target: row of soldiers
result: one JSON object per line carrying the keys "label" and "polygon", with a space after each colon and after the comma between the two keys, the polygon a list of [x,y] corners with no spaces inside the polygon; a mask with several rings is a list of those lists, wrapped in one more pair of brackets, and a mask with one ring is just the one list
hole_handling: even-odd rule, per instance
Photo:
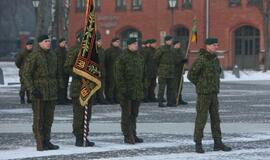
{"label": "row of soldiers", "polygon": [[[138,50],[138,53],[143,56],[145,64],[145,74],[144,95],[144,102],[159,102],[159,107],[165,107],[167,106],[172,107],[177,105],[175,104],[188,104],[182,98],[181,93],[179,97],[179,102],[176,102],[176,98],[177,92],[180,86],[180,94],[181,92],[182,86],[180,82],[182,80],[183,68],[184,64],[187,60],[182,50],[180,41],[176,40],[173,41],[171,36],[167,35],[164,39],[165,39],[165,45],[157,49],[157,41],[154,39],[150,39],[143,41],[142,48]],[[118,102],[116,95],[117,89],[115,86],[114,67],[116,60],[124,51],[120,48],[120,39],[116,37],[111,40],[111,45],[108,49],[104,50],[102,47],[102,41],[98,35],[97,42],[99,58],[101,66],[103,87],[97,94],[96,102],[101,104],[108,103],[114,104]],[[156,97],[155,91],[157,76],[159,84],[158,99]],[[164,95],[164,90],[167,85],[167,105],[162,104],[165,100]]]}
{"label": "row of soldiers", "polygon": [[[167,106],[174,106],[177,104],[188,104],[182,98],[182,85],[181,85],[183,66],[187,61],[181,47],[180,41],[176,40],[172,41],[172,36],[165,36],[165,45],[157,49],[157,41],[154,39],[149,39],[144,41],[139,52],[144,58],[146,66],[146,83],[144,87],[144,102],[159,102],[159,107],[167,107],[162,103],[165,102],[164,93],[165,88],[167,85]],[[114,73],[113,69],[116,60],[123,51],[120,47],[120,39],[116,37],[111,40],[111,44],[109,48],[105,50],[102,46],[102,41],[100,36],[97,36],[97,51],[99,56],[100,66],[102,74],[101,80],[102,82],[102,88],[97,93],[94,103],[103,104],[115,104],[119,102],[116,96],[116,91]],[[67,55],[66,42],[63,38],[59,40],[58,47],[54,50],[58,58],[58,70],[62,75],[64,83],[64,88],[58,88],[58,104],[68,104],[71,102],[67,97],[67,93],[69,74],[64,71],[64,65]],[[16,66],[20,69],[19,72],[21,84],[20,96],[21,104],[25,104],[25,92],[27,96],[27,103],[31,103],[29,92],[25,88],[24,84],[22,81],[22,73],[24,69],[24,64],[27,57],[32,51],[33,47],[33,41],[31,40],[27,42],[24,50],[16,55]],[[74,47],[69,50],[71,53],[75,49],[80,46],[80,33],[77,36],[77,41]],[[157,76],[159,77],[159,84],[158,99],[156,99],[155,89]],[[180,91],[179,102],[175,101],[180,86]]]}
{"label": "row of soldiers", "polygon": [[[80,47],[82,36],[78,36],[77,43],[70,51],[65,60],[63,70],[58,69],[61,61],[55,53],[50,50],[51,43],[48,35],[40,35],[37,40],[38,44],[38,48],[29,54],[25,61],[21,72],[22,78],[22,82],[31,95],[32,99],[33,119],[33,130],[37,145],[37,151],[58,149],[60,147],[50,142],[51,136],[51,129],[53,121],[56,101],[60,90],[65,89],[62,71],[72,76],[72,80],[70,88],[70,95],[72,99],[73,113],[73,133],[76,138],[75,146],[93,146],[96,144],[90,141],[86,138],[89,131],[89,122],[91,118],[92,103],[93,99],[89,101],[87,115],[84,115],[85,109],[79,102],[79,97],[83,78],[73,73],[72,69],[76,60]],[[127,40],[128,48],[121,52],[120,48],[115,46],[110,48],[120,51],[114,53],[120,53],[111,67],[111,73],[113,77],[114,87],[112,91],[117,92],[107,96],[112,100],[117,101],[119,100],[122,112],[121,117],[121,127],[124,137],[124,142],[129,144],[142,143],[144,139],[137,137],[136,126],[136,120],[139,113],[139,108],[141,100],[145,98],[145,86],[151,86],[148,80],[154,77],[148,75],[149,71],[148,65],[146,61],[147,57],[147,53],[139,53],[137,41],[134,37]],[[209,38],[205,40],[206,47],[200,50],[199,56],[191,68],[187,78],[195,85],[198,96],[197,105],[197,113],[194,134],[195,148],[197,153],[204,153],[202,145],[203,132],[209,112],[211,119],[212,133],[214,141],[214,150],[230,151],[232,149],[225,145],[222,141],[218,108],[219,108],[217,95],[219,92],[219,82],[220,66],[217,57],[215,53],[218,47],[218,40],[214,38]],[[177,65],[183,65],[187,60],[177,55],[176,49],[172,51],[171,46],[173,42],[171,36],[165,36],[165,45],[154,51],[155,55],[153,59],[156,63],[159,82],[158,102],[160,107],[164,107],[163,103],[164,89],[167,84],[167,106],[175,106],[175,88],[174,88],[177,69]],[[120,45],[119,38],[113,38],[112,44]],[[85,134],[84,130],[84,125],[88,126]],[[150,44],[157,42],[152,38]],[[100,42],[97,42],[99,49],[101,49]],[[84,124],[85,118],[87,116],[87,124]],[[175,46],[179,42],[174,42]],[[105,62],[107,56],[105,53]],[[99,37],[96,41],[100,41]]]}

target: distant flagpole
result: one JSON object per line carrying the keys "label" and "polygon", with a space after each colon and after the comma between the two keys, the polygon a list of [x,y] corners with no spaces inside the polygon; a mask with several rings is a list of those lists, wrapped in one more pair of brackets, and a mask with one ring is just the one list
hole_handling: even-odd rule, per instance
{"label": "distant flagpole", "polygon": [[[196,42],[197,45],[198,36],[197,33],[197,19],[195,16],[192,21],[192,26],[191,33],[189,39],[188,45],[186,50],[185,57],[186,59],[188,56],[189,50],[191,42]],[[179,103],[179,99],[182,91],[181,87],[183,83],[183,75],[181,75],[179,84],[178,89],[176,100],[176,105],[180,104]],[[181,73],[185,72],[184,71],[184,65],[183,65]]]}

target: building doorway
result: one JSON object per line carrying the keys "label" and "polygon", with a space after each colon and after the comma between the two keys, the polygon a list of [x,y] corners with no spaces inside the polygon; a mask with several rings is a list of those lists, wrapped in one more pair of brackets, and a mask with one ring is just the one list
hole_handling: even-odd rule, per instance
{"label": "building doorway", "polygon": [[181,26],[182,27],[175,27],[174,31],[173,31],[174,33],[172,34],[174,38],[175,39],[179,40],[181,42],[183,51],[185,52],[183,53],[186,53],[187,45],[188,47],[189,37],[189,29],[185,27]]}
{"label": "building doorway", "polygon": [[259,66],[259,59],[260,39],[260,34],[259,30],[251,26],[243,26],[235,30],[234,35],[234,64],[238,66],[241,69],[257,69]]}

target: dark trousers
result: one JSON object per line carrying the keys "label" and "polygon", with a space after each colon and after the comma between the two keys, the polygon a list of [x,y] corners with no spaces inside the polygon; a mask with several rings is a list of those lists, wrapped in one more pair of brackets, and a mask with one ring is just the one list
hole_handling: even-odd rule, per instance
{"label": "dark trousers", "polygon": [[67,91],[68,87],[69,75],[65,74],[63,77],[64,84],[64,88],[62,88],[58,87],[58,102],[65,102],[67,100],[67,96],[68,90]]}
{"label": "dark trousers", "polygon": [[[77,137],[82,137],[84,132],[84,123],[85,107],[80,106],[79,97],[72,97],[73,111],[73,134]],[[92,111],[92,107],[91,103],[89,103],[87,113],[88,111],[87,118],[87,135],[89,131],[89,124],[91,117]]]}
{"label": "dark trousers", "polygon": [[152,100],[156,98],[155,94],[156,82],[156,77],[153,77],[149,79],[148,95],[148,97],[151,101]]}
{"label": "dark trousers", "polygon": [[196,108],[197,114],[195,123],[194,138],[194,142],[201,141],[203,137],[203,131],[205,127],[205,125],[207,121],[208,115],[208,111],[210,115],[211,125],[212,135],[213,139],[220,139],[221,137],[220,121],[219,112],[219,106],[217,94],[211,94],[207,95],[199,94],[197,100],[197,104]]}
{"label": "dark trousers", "polygon": [[[35,98],[33,102],[32,101],[33,119],[33,125],[32,127],[34,135],[36,139],[39,138],[43,139],[45,141],[49,141],[51,137],[51,129],[54,118],[55,104],[57,103],[54,101],[42,101],[38,102]],[[39,108],[37,107],[37,103],[39,103]]]}
{"label": "dark trousers", "polygon": [[139,101],[127,100],[122,100],[121,99],[120,104],[122,110],[121,119],[121,129],[124,136],[132,136],[130,135],[136,136],[136,120],[138,116],[139,111],[139,107],[140,103]]}
{"label": "dark trousers", "polygon": [[175,87],[174,89],[175,82],[175,78],[167,78],[159,77],[158,82],[159,86],[158,95],[158,101],[161,102],[162,102],[162,101],[164,97],[165,88],[167,85],[167,103],[171,105],[171,104],[175,104]]}

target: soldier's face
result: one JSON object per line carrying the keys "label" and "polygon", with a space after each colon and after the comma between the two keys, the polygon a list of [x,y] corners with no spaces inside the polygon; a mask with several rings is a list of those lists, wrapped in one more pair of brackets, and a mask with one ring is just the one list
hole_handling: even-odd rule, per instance
{"label": "soldier's face", "polygon": [[165,41],[166,45],[172,45],[172,40],[167,40],[169,41]]}
{"label": "soldier's face", "polygon": [[128,44],[128,49],[131,51],[137,51],[138,49],[138,45],[136,41],[135,43],[133,43],[129,45]]}
{"label": "soldier's face", "polygon": [[206,46],[206,50],[211,53],[215,53],[218,49],[219,48],[219,44],[217,43],[213,43],[215,44],[207,45]]}
{"label": "soldier's face", "polygon": [[61,41],[63,42],[59,43],[59,46],[63,48],[66,47],[66,41]]}
{"label": "soldier's face", "polygon": [[49,50],[51,46],[51,40],[50,39],[46,39],[41,42],[39,44],[40,47],[45,50]]}
{"label": "soldier's face", "polygon": [[120,40],[118,40],[114,42],[111,44],[115,47],[119,47],[120,45]]}
{"label": "soldier's face", "polygon": [[102,41],[100,40],[97,41],[97,46],[100,47],[102,46]]}
{"label": "soldier's face", "polygon": [[182,44],[178,43],[174,45],[174,48],[180,48],[182,46],[180,45]]}
{"label": "soldier's face", "polygon": [[154,48],[158,47],[157,46],[157,43],[151,43],[151,45],[150,46]]}
{"label": "soldier's face", "polygon": [[26,45],[26,49],[28,50],[32,50],[33,49],[33,45]]}

